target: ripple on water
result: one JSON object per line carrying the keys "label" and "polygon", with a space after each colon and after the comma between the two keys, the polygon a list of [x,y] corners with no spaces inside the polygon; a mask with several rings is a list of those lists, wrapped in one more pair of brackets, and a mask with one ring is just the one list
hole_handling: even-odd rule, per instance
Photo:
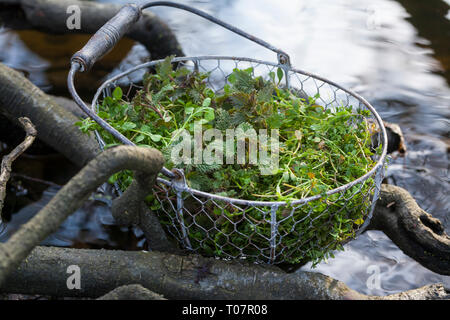
{"label": "ripple on water", "polygon": [[[345,251],[335,253],[335,259],[331,259],[327,262],[320,263],[315,269],[311,269],[311,264],[307,264],[298,270],[317,272],[327,275],[338,280],[342,281],[351,288],[359,292],[370,295],[388,295],[434,283],[443,283],[445,287],[450,289],[450,277],[437,274],[425,268],[406,255],[383,233],[379,231],[367,231],[344,246]],[[376,279],[377,273],[379,276],[379,283]]]}
{"label": "ripple on water", "polygon": [[[142,242],[139,238],[143,237],[142,233],[126,228],[121,228],[116,225],[109,206],[101,201],[92,200],[88,200],[85,204],[66,219],[57,231],[44,240],[40,245],[66,247],[101,248],[142,250]],[[11,221],[4,225],[4,230],[0,234],[0,242],[6,242],[21,226],[29,220],[45,206],[54,196],[60,189],[55,187],[51,187],[44,191],[40,200],[22,208],[16,213],[12,217]]]}

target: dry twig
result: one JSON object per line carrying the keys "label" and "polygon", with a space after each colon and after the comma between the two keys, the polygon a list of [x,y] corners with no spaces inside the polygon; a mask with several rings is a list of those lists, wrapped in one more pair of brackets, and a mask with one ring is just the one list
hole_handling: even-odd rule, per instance
{"label": "dry twig", "polygon": [[1,221],[1,213],[4,205],[4,201],[6,193],[6,186],[11,174],[12,167],[12,163],[25,151],[31,146],[35,139],[37,132],[34,126],[30,120],[26,117],[22,117],[18,119],[21,124],[26,132],[26,136],[23,142],[20,144],[7,155],[3,157],[1,165],[0,178],[0,223]]}

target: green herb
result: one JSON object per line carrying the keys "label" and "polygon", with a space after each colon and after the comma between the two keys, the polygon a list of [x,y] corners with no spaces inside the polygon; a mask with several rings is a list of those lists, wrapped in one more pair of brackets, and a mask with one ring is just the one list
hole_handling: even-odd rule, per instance
{"label": "green herb", "polygon": [[[192,72],[184,68],[173,70],[170,57],[156,67],[156,72],[147,74],[144,79],[144,88],[136,93],[132,100],[127,100],[120,88],[115,89],[111,97],[106,97],[100,107],[99,115],[125,136],[138,145],[153,147],[162,151],[168,168],[184,168],[188,184],[193,188],[225,196],[249,200],[278,201],[290,201],[316,195],[325,195],[322,199],[301,205],[279,207],[276,212],[278,227],[276,254],[278,259],[293,263],[311,261],[315,264],[331,255],[331,250],[342,249],[341,243],[355,235],[355,231],[364,221],[366,212],[370,205],[371,179],[342,193],[325,196],[326,192],[355,180],[371,170],[375,164],[371,147],[371,132],[366,118],[369,114],[367,110],[355,110],[350,106],[336,106],[326,109],[317,103],[318,95],[307,99],[299,97],[294,90],[282,88],[283,70],[269,74],[270,81],[254,76],[252,68],[244,70],[235,69],[228,79],[228,83],[221,92],[215,93],[206,83],[207,73]],[[270,208],[239,207],[220,201],[206,201],[203,206],[191,197],[187,197],[184,204],[194,216],[186,215],[184,224],[190,226],[188,235],[192,246],[205,254],[227,257],[243,254],[256,258],[269,257],[272,232]],[[180,142],[182,129],[193,135],[196,122],[202,125],[203,130],[217,128],[225,138],[227,129],[256,130],[279,130],[279,167],[269,175],[262,175],[260,166],[248,164],[192,163],[174,165],[171,157],[173,149]],[[78,123],[83,132],[98,130],[108,147],[116,145],[114,138],[89,118]],[[132,181],[131,172],[123,172],[111,177],[110,182],[119,180],[124,190]],[[150,208],[157,210],[162,206],[154,196],[148,196]],[[171,223],[177,219],[160,213],[161,222],[169,228]],[[202,142],[203,150],[214,142]],[[233,141],[232,150],[236,149],[237,142]],[[247,149],[244,158],[250,158]]]}

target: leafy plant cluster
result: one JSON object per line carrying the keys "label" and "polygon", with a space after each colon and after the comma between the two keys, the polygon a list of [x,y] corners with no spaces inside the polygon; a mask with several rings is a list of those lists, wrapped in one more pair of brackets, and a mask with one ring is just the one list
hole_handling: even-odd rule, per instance
{"label": "leafy plant cluster", "polygon": [[[178,141],[181,129],[193,133],[195,123],[201,123],[204,130],[212,128],[220,130],[225,136],[226,130],[240,128],[244,130],[278,129],[280,150],[278,169],[270,175],[261,175],[258,165],[242,164],[182,164],[188,184],[195,189],[240,199],[290,202],[297,199],[322,194],[322,198],[303,205],[278,207],[276,211],[277,223],[276,252],[271,251],[270,240],[273,234],[270,207],[240,207],[221,201],[207,201],[202,206],[191,197],[186,196],[185,205],[191,214],[186,214],[184,224],[189,227],[189,239],[193,248],[205,254],[227,257],[243,256],[263,260],[274,254],[278,260],[293,263],[308,261],[316,263],[330,255],[332,250],[342,249],[341,243],[354,235],[355,231],[364,221],[367,210],[370,205],[371,179],[342,193],[326,196],[326,192],[355,180],[369,171],[375,164],[371,147],[371,130],[365,117],[369,115],[367,110],[355,110],[350,106],[323,107],[316,103],[319,96],[303,98],[296,91],[282,88],[283,70],[269,74],[269,80],[254,76],[252,68],[241,70],[236,68],[228,78],[228,83],[221,92],[216,93],[207,84],[208,73],[193,72],[185,68],[173,69],[170,56],[156,67],[156,72],[145,75],[143,89],[138,91],[131,101],[125,98],[120,87],[116,88],[111,96],[104,99],[98,114],[126,137],[138,145],[152,147],[162,151],[166,159],[165,167],[174,168],[171,156],[172,149]],[[84,132],[97,130],[109,148],[117,143],[112,136],[91,120],[85,119],[78,124]],[[123,172],[112,177],[111,181],[119,180],[123,189],[132,182],[132,172]],[[174,214],[169,217],[161,215],[161,222],[171,229],[178,221]],[[152,209],[159,210],[162,204],[152,195],[147,198]]]}

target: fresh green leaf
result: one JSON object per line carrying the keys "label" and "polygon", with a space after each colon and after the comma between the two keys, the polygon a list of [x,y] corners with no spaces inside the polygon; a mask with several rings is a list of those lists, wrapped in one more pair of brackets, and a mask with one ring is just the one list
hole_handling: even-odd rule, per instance
{"label": "fresh green leaf", "polygon": [[284,76],[284,72],[282,68],[278,68],[277,70],[277,74],[278,82],[279,83],[281,82]]}
{"label": "fresh green leaf", "polygon": [[120,87],[116,87],[113,92],[113,95],[114,99],[119,100],[121,100],[123,95],[122,89]]}

